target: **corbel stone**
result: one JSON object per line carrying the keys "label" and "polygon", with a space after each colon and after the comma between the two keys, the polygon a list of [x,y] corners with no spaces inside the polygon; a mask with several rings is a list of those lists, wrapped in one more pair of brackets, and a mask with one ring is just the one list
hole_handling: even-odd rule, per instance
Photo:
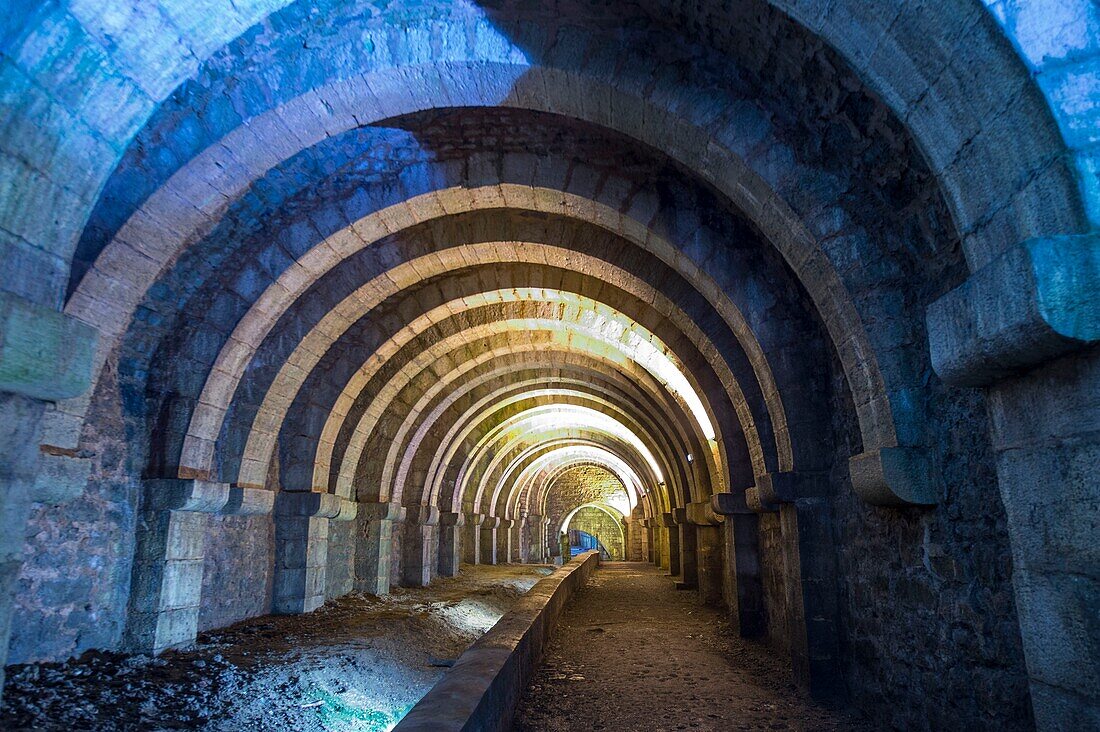
{"label": "corbel stone", "polygon": [[670,512],[671,513],[664,513],[660,514],[660,525],[664,527],[669,528],[676,526],[676,522],[674,518],[674,514]]}
{"label": "corbel stone", "polygon": [[934,506],[938,499],[931,476],[931,470],[927,456],[922,449],[909,447],[885,447],[853,457],[849,462],[851,480],[854,490],[864,500],[874,505],[899,507],[906,506]]}
{"label": "corbel stone", "polygon": [[357,509],[357,515],[362,519],[369,521],[381,521],[400,522],[405,520],[407,513],[406,507],[390,502],[359,502]]}
{"label": "corbel stone", "polygon": [[712,500],[708,499],[703,501],[690,503],[686,508],[686,516],[687,522],[699,526],[716,526],[724,522],[725,518],[723,514],[718,513],[714,509]]}
{"label": "corbel stone", "polygon": [[820,497],[829,495],[830,488],[827,476],[821,473],[799,472],[777,472],[761,475],[756,478],[756,487],[760,501],[765,504],[776,504],[794,501],[798,498]]}
{"label": "corbel stone", "polygon": [[737,492],[724,492],[713,494],[710,499],[711,505],[711,510],[718,515],[725,516],[749,514],[754,512],[748,505],[746,501],[746,496],[744,491]]}
{"label": "corbel stone", "polygon": [[439,515],[439,526],[461,527],[465,525],[466,518],[464,514],[451,512],[441,512]]}
{"label": "corbel stone", "polygon": [[66,314],[37,304],[9,292],[0,292],[0,392],[10,392],[45,401],[56,401],[81,396],[90,386],[98,331],[92,327]]}
{"label": "corbel stone", "polygon": [[441,518],[441,513],[437,507],[417,504],[412,506],[405,507],[405,519],[407,523],[411,525],[432,526],[439,525]]}
{"label": "corbel stone", "polygon": [[[351,502],[335,494],[317,492],[279,491],[275,500],[275,513],[280,516],[312,517],[316,518],[333,519],[341,515],[341,513],[348,510],[342,504]],[[351,509],[353,518],[355,509]]]}
{"label": "corbel stone", "polygon": [[973,274],[963,284],[928,306],[927,321],[931,358],[934,370],[946,383],[959,386],[983,386],[1100,340],[1100,233],[1036,238],[1016,245]]}
{"label": "corbel stone", "polygon": [[276,495],[275,491],[265,489],[230,486],[227,503],[220,512],[223,515],[250,516],[271,514],[273,511]]}
{"label": "corbel stone", "polygon": [[778,511],[778,506],[766,501],[761,497],[759,489],[754,486],[745,490],[745,501],[748,508],[755,513],[774,513]]}

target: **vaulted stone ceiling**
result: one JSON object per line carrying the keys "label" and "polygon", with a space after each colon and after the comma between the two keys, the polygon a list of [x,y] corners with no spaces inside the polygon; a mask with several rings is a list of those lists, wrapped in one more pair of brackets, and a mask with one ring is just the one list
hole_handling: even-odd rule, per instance
{"label": "vaulted stone ceiling", "polygon": [[[839,672],[857,689],[876,671],[843,650],[862,637],[889,666],[910,666],[915,649],[932,642],[943,664],[967,653],[948,639],[972,580],[997,563],[988,592],[1005,587],[1011,538],[1016,606],[994,610],[1005,651],[991,673],[1022,674],[1021,633],[1037,716],[1052,726],[1094,690],[1034,649],[1053,642],[1074,660],[1096,652],[1096,638],[1064,643],[1031,619],[1049,609],[1072,626],[1083,613],[1063,577],[1083,573],[1096,594],[1095,568],[1076,531],[1039,549],[1030,538],[1095,486],[1080,488],[1084,447],[1065,447],[1096,415],[1068,427],[1056,412],[1077,415],[1095,389],[1096,289],[1096,104],[1081,104],[1081,84],[1094,83],[1100,16],[1085,0],[1057,2],[552,2],[98,2],[22,4],[3,22],[0,284],[13,312],[29,312],[63,335],[38,343],[39,366],[5,377],[26,398],[34,458],[10,458],[30,478],[28,570],[61,557],[56,539],[34,531],[72,510],[89,516],[68,534],[97,558],[95,607],[107,620],[96,633],[50,630],[79,598],[16,603],[15,657],[60,657],[87,647],[163,648],[193,637],[202,616],[202,548],[177,604],[164,604],[172,531],[197,531],[211,547],[260,529],[223,514],[274,520],[272,611],[299,612],[353,589],[376,591],[457,571],[459,560],[534,559],[547,545],[547,494],[564,469],[591,463],[619,476],[654,544],[684,542],[677,526],[732,524],[758,512],[799,548],[802,574],[789,576],[806,684]],[[955,575],[933,581],[942,606],[898,588],[937,552],[956,558]],[[1067,487],[1036,499],[1030,488],[1054,462]],[[726,584],[746,581],[745,556],[728,555]],[[912,624],[899,643],[870,608],[879,603],[890,623]],[[990,690],[975,715],[1013,708]],[[1045,373],[1019,380],[1019,372],[1072,352]],[[165,511],[186,525],[153,526]]]}

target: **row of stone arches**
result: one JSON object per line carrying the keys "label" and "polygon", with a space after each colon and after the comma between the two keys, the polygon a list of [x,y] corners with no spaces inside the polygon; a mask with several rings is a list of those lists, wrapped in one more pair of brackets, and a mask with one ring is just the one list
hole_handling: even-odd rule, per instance
{"label": "row of stone arches", "polygon": [[[1033,617],[1049,610],[1074,628],[1081,620],[1077,575],[1096,581],[1078,536],[1036,549],[1035,474],[1058,470],[1066,489],[1043,498],[1054,508],[1081,501],[1080,443],[1070,438],[1093,423],[1062,419],[1095,382],[1095,140],[1062,81],[1094,57],[1096,15],[1085,3],[1062,3],[1054,14],[1081,33],[1040,33],[1043,3],[981,4],[736,3],[527,6],[235,2],[201,19],[190,6],[164,0],[155,12],[119,1],[99,14],[80,4],[29,11],[0,59],[21,103],[10,112],[0,168],[14,193],[0,201],[0,245],[15,265],[0,275],[8,309],[66,334],[4,389],[29,400],[29,457],[14,459],[30,486],[17,513],[41,524],[69,511],[95,514],[91,529],[71,529],[104,555],[102,606],[123,605],[100,634],[58,633],[44,656],[123,644],[156,650],[190,640],[202,623],[204,567],[217,560],[234,567],[233,545],[258,540],[274,576],[267,610],[298,613],[354,589],[377,591],[458,571],[460,561],[542,560],[550,546],[545,501],[561,471],[587,459],[614,473],[635,502],[626,518],[645,555],[729,607],[745,633],[784,635],[798,679],[815,688],[834,678],[868,694],[877,664],[908,669],[922,644],[955,659],[945,628],[965,620],[968,582],[998,594],[1011,580],[960,555],[952,574],[931,572],[932,560],[976,541],[1001,559],[1014,547],[1016,607],[998,607],[1003,646],[1027,649],[1033,701],[1048,724],[1082,713],[1092,689],[1035,650],[1056,642]],[[894,602],[897,586],[924,582],[958,604],[932,609],[926,592]],[[28,605],[16,627],[55,624],[69,609]],[[929,710],[876,689],[874,705],[916,718]],[[903,651],[877,619],[876,601],[908,629]],[[1038,415],[1034,432],[1016,426],[1037,401],[1057,405]],[[47,563],[62,548],[32,538],[33,561]],[[967,718],[1011,707],[992,691]],[[1089,639],[1057,646],[1079,660],[1095,649]],[[989,402],[943,383],[990,385]],[[995,665],[1000,673],[1022,674],[1021,654]],[[873,649],[869,659],[847,654],[858,641]],[[1050,372],[1020,373],[1061,356]],[[997,504],[984,526],[976,505]],[[126,536],[119,550],[101,535]]]}

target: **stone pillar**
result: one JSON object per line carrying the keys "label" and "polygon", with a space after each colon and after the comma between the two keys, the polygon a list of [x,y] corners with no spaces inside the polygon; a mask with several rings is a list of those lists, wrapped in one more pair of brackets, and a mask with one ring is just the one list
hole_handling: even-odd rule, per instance
{"label": "stone pillar", "polygon": [[356,586],[358,591],[375,595],[386,595],[389,591],[393,524],[403,522],[406,511],[404,507],[388,502],[365,502],[358,505],[358,520],[360,549],[356,554]]}
{"label": "stone pillar", "polygon": [[948,385],[986,388],[1000,494],[1005,507],[1013,561],[1013,585],[1037,728],[1041,730],[1090,729],[1100,725],[1100,642],[1097,609],[1100,605],[1100,544],[1097,540],[1100,438],[1100,413],[1095,404],[1100,390],[1100,233],[1092,233],[1027,240],[1011,247],[928,308],[928,329],[933,369]]}
{"label": "stone pillar", "polygon": [[466,563],[475,565],[482,563],[481,556],[481,524],[485,517],[479,514],[465,514],[465,534],[466,538],[463,549],[464,559]]}
{"label": "stone pillar", "polygon": [[157,654],[164,650],[193,642],[197,633],[204,565],[204,549],[207,514],[223,511],[229,499],[229,484],[193,480],[165,479],[145,481],[137,527],[125,645],[130,650]]}
{"label": "stone pillar", "polygon": [[459,513],[443,512],[439,518],[438,570],[440,575],[446,577],[453,577],[458,575],[461,561],[461,530],[465,523],[465,516]]}
{"label": "stone pillar", "polygon": [[526,532],[527,520],[526,514],[521,514],[519,518],[513,520],[513,525],[511,531],[510,548],[509,550],[508,561],[512,563],[522,563],[526,561],[526,554],[524,536]]}
{"label": "stone pillar", "polygon": [[499,519],[496,535],[497,559],[498,563],[507,563],[511,561],[513,532],[516,522],[514,519]]}
{"label": "stone pillar", "polygon": [[484,516],[481,523],[480,530],[480,555],[481,563],[486,564],[494,565],[498,563],[497,529],[500,523],[500,518],[493,516]]}
{"label": "stone pillar", "polygon": [[689,521],[686,508],[682,507],[673,510],[673,516],[676,526],[673,530],[677,532],[679,537],[680,579],[676,584],[678,589],[694,589],[698,586],[697,543],[696,527]]}
{"label": "stone pillar", "polygon": [[704,605],[719,606],[724,605],[723,581],[725,574],[725,563],[723,541],[723,531],[724,516],[715,512],[711,500],[689,504],[687,508],[687,519],[696,529],[696,558],[699,598]]}
{"label": "stone pillar", "polygon": [[540,563],[542,559],[539,554],[540,541],[539,537],[542,520],[541,514],[524,514],[522,518],[521,537],[521,548],[520,561],[526,563]]}
{"label": "stone pillar", "polygon": [[357,504],[330,493],[281,491],[275,499],[275,564],[272,609],[275,614],[294,614],[311,612],[324,604],[328,554],[329,520],[334,519],[351,520],[357,515]]}
{"label": "stone pillar", "polygon": [[774,504],[779,505],[782,534],[785,583],[792,667],[796,682],[808,689],[815,698],[828,699],[843,696],[844,688],[840,672],[838,632],[836,622],[838,611],[836,553],[832,530],[834,519],[829,485],[826,476],[816,473],[771,473],[757,478],[755,491],[750,491],[748,498],[763,509]]}
{"label": "stone pillar", "polygon": [[555,530],[550,528],[550,521],[547,520],[545,539],[545,543],[548,551],[548,556],[551,560],[562,557],[562,546],[561,533]]}
{"label": "stone pillar", "polygon": [[438,558],[438,552],[436,544],[440,513],[436,507],[415,505],[406,508],[407,513],[404,525],[404,540],[402,544],[402,585],[409,587],[422,587],[430,584]]}
{"label": "stone pillar", "polygon": [[659,565],[659,554],[656,548],[654,539],[655,535],[654,519],[646,517],[643,521],[647,543],[646,554],[648,561],[656,566]]}
{"label": "stone pillar", "polygon": [[724,547],[726,566],[732,569],[727,573],[724,588],[725,602],[740,637],[753,638],[763,635],[766,630],[766,622],[761,565],[759,554],[758,514],[748,506],[744,492],[734,493],[720,493],[712,496],[712,507],[715,512],[725,516],[724,529]]}
{"label": "stone pillar", "polygon": [[553,531],[551,525],[552,519],[543,517],[539,525],[539,532],[540,560],[544,562],[552,562],[551,542],[550,535]]}
{"label": "stone pillar", "polygon": [[672,513],[665,513],[661,515],[663,532],[666,539],[667,553],[662,557],[663,561],[662,567],[668,570],[670,576],[680,576],[681,567],[680,558],[680,539],[679,532]]}

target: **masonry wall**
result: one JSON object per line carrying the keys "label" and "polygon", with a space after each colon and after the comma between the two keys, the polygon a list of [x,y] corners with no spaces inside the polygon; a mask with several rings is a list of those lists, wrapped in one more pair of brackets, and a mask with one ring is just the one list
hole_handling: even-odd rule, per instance
{"label": "masonry wall", "polygon": [[120,642],[126,619],[134,541],[134,506],[137,490],[128,483],[111,480],[93,480],[83,495],[60,508],[37,504],[28,522],[23,564],[17,581],[8,664],[62,660],[93,648],[112,648]]}
{"label": "masonry wall", "polygon": [[249,618],[269,613],[271,608],[273,580],[274,526],[271,516],[215,516],[207,517],[202,600],[199,617],[199,631],[215,629]]}
{"label": "masonry wall", "polygon": [[[835,509],[838,562],[840,642],[845,679],[851,699],[880,726],[904,729],[958,729],[966,726],[1003,730],[1029,730],[1033,724],[1011,577],[1012,564],[1004,510],[998,491],[984,405],[979,392],[938,388],[933,405],[947,427],[928,434],[942,479],[940,503],[933,509],[890,509],[871,506],[851,492],[846,460],[838,460],[833,482],[840,487]],[[851,413],[840,404],[835,411],[837,434],[853,434],[845,421]]]}

